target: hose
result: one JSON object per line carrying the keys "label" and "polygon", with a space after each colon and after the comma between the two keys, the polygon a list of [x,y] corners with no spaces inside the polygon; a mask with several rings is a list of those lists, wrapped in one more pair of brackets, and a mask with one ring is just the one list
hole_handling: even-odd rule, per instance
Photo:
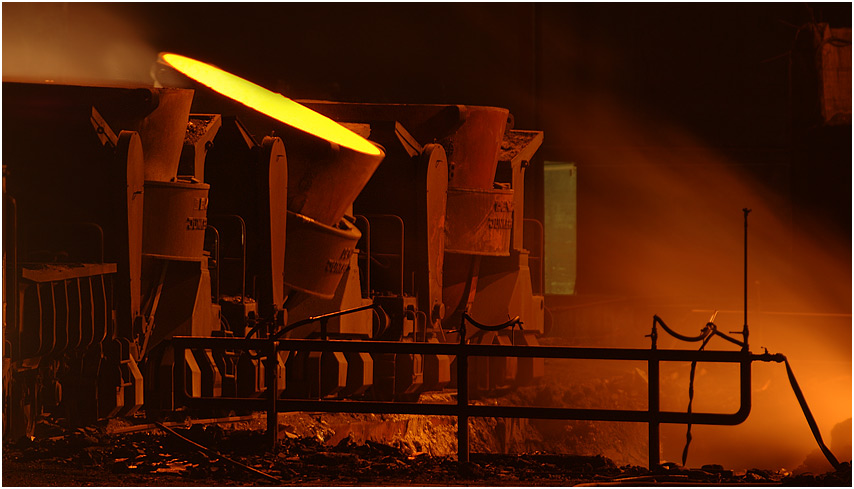
{"label": "hose", "polygon": [[825,457],[835,470],[839,471],[844,468],[825,444],[822,438],[816,422],[808,406],[805,398],[796,380],[787,358],[784,360],[788,377],[794,393],[797,398],[815,439]]}
{"label": "hose", "polygon": [[719,331],[713,321],[710,320],[701,331],[700,335],[696,336],[686,336],[678,333],[666,325],[662,319],[655,314],[653,320],[655,326],[656,324],[661,326],[668,334],[682,341],[689,342],[707,341],[710,336],[716,335],[727,341],[742,347],[746,346],[744,342],[735,339],[726,334]]}
{"label": "hose", "polygon": [[[270,338],[276,341],[288,332],[300,327],[316,322],[321,322],[332,318],[363,311],[369,309],[373,309],[378,311],[383,309],[379,304],[372,303],[368,305],[353,308],[311,317],[301,320],[286,326],[272,334]],[[384,316],[380,316],[381,320]]]}
{"label": "hose", "polygon": [[[686,438],[686,443],[682,455],[682,465],[685,466],[687,458],[689,447],[692,440],[692,436],[691,432],[692,424],[690,421],[690,416],[692,412],[692,408],[694,393],[694,381],[697,361],[693,361],[691,365],[689,381],[689,401],[687,409],[687,413],[689,416],[689,422],[687,423]],[[703,341],[703,342],[699,349],[701,352],[705,347],[713,335],[708,335]]]}
{"label": "hose", "polygon": [[[830,464],[838,471],[846,468],[836,458],[823,441],[817,424],[808,406],[805,398],[796,380],[787,358],[781,356],[786,368],[790,384],[819,447]],[[670,335],[683,341],[690,342],[703,341],[699,350],[703,350],[712,336],[719,336],[726,340],[739,346],[746,347],[745,343],[735,339],[717,330],[717,326],[710,320],[706,325],[699,336],[693,337],[682,335],[669,328],[658,316],[654,314],[653,325],[659,324]],[[689,384],[689,402],[686,414],[691,415],[694,390],[694,381],[696,365],[696,360],[691,365]],[[686,442],[682,455],[682,466],[686,463],[689,446],[692,440],[691,429],[692,423],[687,423]],[[780,362],[779,358],[773,360]]]}
{"label": "hose", "polygon": [[[846,464],[840,463],[824,442],[817,424],[809,408],[804,395],[795,377],[792,369],[787,358],[781,355],[782,360],[785,364],[788,378],[793,391],[797,399],[813,435],[820,449],[827,460],[837,472],[846,468]],[[689,386],[689,398],[688,413],[690,416],[693,397],[693,389],[694,375],[696,362],[692,362]],[[692,439],[691,432],[691,425],[689,422],[686,437],[686,444],[683,451],[682,458],[682,466],[686,464],[688,449]],[[779,356],[778,358],[764,361],[780,361]],[[707,342],[704,342],[701,351]]]}
{"label": "hose", "polygon": [[710,327],[711,322],[706,325],[701,331],[701,334],[695,337],[691,337],[679,334],[667,326],[661,318],[654,314],[653,320],[654,324],[658,324],[670,335],[682,341],[689,342],[694,342],[703,341],[713,333]]}
{"label": "hose", "polygon": [[482,330],[489,331],[499,331],[506,328],[515,326],[517,324],[521,326],[522,322],[519,316],[517,316],[503,323],[496,325],[487,325],[480,323],[476,321],[467,313],[463,313],[464,319],[477,328]]}

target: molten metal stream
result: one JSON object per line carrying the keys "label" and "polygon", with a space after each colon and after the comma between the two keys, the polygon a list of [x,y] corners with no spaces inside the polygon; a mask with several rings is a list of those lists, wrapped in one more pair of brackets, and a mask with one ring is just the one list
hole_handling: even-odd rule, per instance
{"label": "molten metal stream", "polygon": [[380,150],[367,140],[334,121],[291,100],[278,93],[273,92],[242,78],[205,63],[173,53],[161,53],[160,57],[162,61],[183,74],[224,95],[286,124],[329,141],[359,152],[372,155],[380,155]]}

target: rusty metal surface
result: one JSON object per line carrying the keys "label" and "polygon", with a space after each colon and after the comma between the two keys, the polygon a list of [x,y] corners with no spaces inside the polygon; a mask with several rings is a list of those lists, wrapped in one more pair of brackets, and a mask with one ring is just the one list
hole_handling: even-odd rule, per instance
{"label": "rusty metal surface", "polygon": [[448,188],[445,252],[474,255],[495,256],[509,256],[511,231],[513,227],[513,190],[465,188]]}
{"label": "rusty metal surface", "polygon": [[162,89],[152,89],[152,100],[157,100],[154,110],[140,121],[131,119],[126,122],[121,118],[112,127],[117,130],[126,129],[137,131],[142,141],[143,153],[145,160],[145,179],[150,180],[169,181],[176,177],[187,123],[193,96],[193,90],[160,88]]}
{"label": "rusty metal surface", "polygon": [[288,210],[295,213],[302,214],[328,226],[336,226],[350,205],[354,202],[385,156],[383,152],[378,155],[369,155],[320,141],[310,141],[308,137],[292,137],[287,133],[282,133],[283,139],[287,149],[288,167]]}
{"label": "rusty metal surface", "polygon": [[475,300],[471,308],[471,315],[481,321],[488,323],[497,323],[516,316],[521,317],[525,331],[543,332],[544,313],[543,296],[533,294],[531,271],[529,267],[529,254],[526,250],[521,251],[511,250],[509,257],[484,257],[481,263]]}
{"label": "rusty metal surface", "polygon": [[346,219],[342,219],[336,227],[329,226],[308,217],[288,211],[287,216],[287,235],[284,268],[284,282],[286,287],[292,289],[331,299],[343,274],[349,266],[350,258],[361,235],[358,229]]}
{"label": "rusty metal surface", "polygon": [[514,164],[518,162],[529,161],[540,147],[543,141],[543,131],[517,130],[513,129],[507,131],[501,143],[498,160],[510,162]]}
{"label": "rusty metal surface", "polygon": [[452,170],[449,187],[492,189],[500,146],[503,139],[510,111],[502,108],[473,106],[466,106],[466,119],[460,128],[441,142],[445,147]]}
{"label": "rusty metal surface", "polygon": [[207,221],[208,195],[210,185],[201,183],[146,181],[144,193],[143,238],[142,253],[150,257],[173,260],[201,260]]}
{"label": "rusty metal surface", "polygon": [[213,146],[213,141],[222,125],[222,116],[218,114],[190,114],[177,173],[182,176],[189,176],[201,181],[205,181],[205,158],[208,152]]}
{"label": "rusty metal surface", "polygon": [[112,278],[116,267],[112,263],[87,268],[88,275],[70,277],[63,273],[55,273],[56,266],[51,267],[53,273],[37,277],[43,280],[38,282],[23,282],[19,284],[19,313],[17,324],[4,330],[8,334],[11,348],[9,354],[13,362],[39,361],[42,356],[64,352],[68,349],[85,349],[105,339],[112,330],[112,323],[109,313],[112,306]]}
{"label": "rusty metal surface", "polygon": [[500,148],[506,130],[509,114],[506,108],[466,105],[392,104],[354,104],[308,100],[302,100],[301,103],[340,122],[390,122],[399,121],[422,145],[437,140],[444,146],[452,168],[449,186],[457,187],[491,189]]}
{"label": "rusty metal surface", "polygon": [[72,279],[93,276],[116,273],[117,267],[115,263],[100,263],[96,264],[88,263],[81,263],[77,264],[71,263],[24,263],[20,265],[21,267],[21,278],[35,282],[45,282]]}

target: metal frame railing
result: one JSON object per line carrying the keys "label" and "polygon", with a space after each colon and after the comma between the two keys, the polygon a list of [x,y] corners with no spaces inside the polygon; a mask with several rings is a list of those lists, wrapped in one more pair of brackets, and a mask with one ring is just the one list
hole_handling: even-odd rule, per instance
{"label": "metal frame railing", "polygon": [[[524,346],[465,344],[465,315],[462,323],[461,342],[452,344],[395,342],[366,340],[362,341],[325,339],[285,339],[275,336],[264,339],[205,337],[174,337],[175,358],[184,358],[184,349],[253,350],[266,361],[266,394],[260,398],[191,397],[185,392],[184,375],[176,375],[176,389],[183,404],[191,408],[250,408],[267,411],[267,428],[274,445],[278,439],[277,413],[297,411],[455,416],[457,420],[458,460],[469,460],[468,421],[469,417],[496,417],[631,422],[647,423],[649,427],[649,465],[651,469],[660,463],[660,425],[664,423],[676,424],[737,425],[746,420],[751,408],[751,362],[756,361],[784,361],[783,355],[750,353],[746,347],[739,351],[657,349],[657,325],[662,322],[656,317],[653,322],[650,349],[569,347],[563,346]],[[645,361],[648,365],[648,406],[646,410],[587,409],[546,407],[473,405],[469,403],[468,382],[468,357],[505,357],[637,361]],[[278,351],[354,352],[405,354],[445,355],[456,356],[457,402],[453,404],[318,399],[280,399],[274,393],[278,392]],[[737,363],[740,367],[740,408],[731,414],[664,411],[660,410],[660,362],[690,362]],[[365,306],[310,319],[319,322],[376,306]]]}

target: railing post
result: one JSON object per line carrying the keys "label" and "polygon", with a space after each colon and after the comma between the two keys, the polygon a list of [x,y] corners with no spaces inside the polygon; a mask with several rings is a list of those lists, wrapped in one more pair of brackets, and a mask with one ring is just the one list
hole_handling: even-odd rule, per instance
{"label": "railing post", "polygon": [[458,419],[457,428],[458,450],[458,462],[469,462],[468,429],[468,357],[465,351],[466,338],[465,323],[465,314],[463,314],[459,333],[461,349],[457,357],[457,397]]}
{"label": "railing post", "polygon": [[271,442],[272,450],[276,453],[278,445],[278,409],[277,405],[278,377],[278,358],[277,351],[278,341],[271,340],[266,359],[266,380],[268,399],[269,403],[267,413],[267,433]]}
{"label": "railing post", "polygon": [[648,401],[649,417],[648,430],[649,434],[648,438],[649,442],[649,471],[654,470],[660,463],[660,377],[659,373],[660,363],[657,353],[657,325],[654,319],[652,330],[650,335],[651,341],[650,349],[651,353],[648,363]]}
{"label": "railing post", "polygon": [[660,410],[659,385],[659,363],[658,359],[650,359],[648,368],[649,384],[649,408],[650,412],[649,431],[649,469],[652,470],[660,464],[660,429],[659,414]]}

